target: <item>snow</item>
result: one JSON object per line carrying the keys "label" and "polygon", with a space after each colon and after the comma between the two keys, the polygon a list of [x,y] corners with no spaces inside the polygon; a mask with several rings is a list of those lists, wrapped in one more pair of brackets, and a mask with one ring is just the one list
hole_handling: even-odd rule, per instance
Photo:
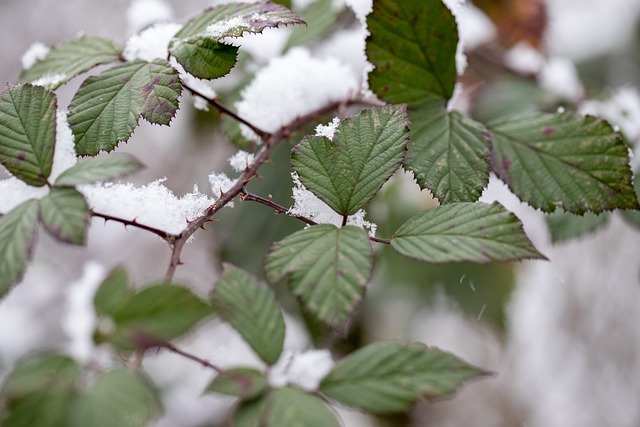
{"label": "snow", "polygon": [[[322,107],[333,101],[344,100],[359,94],[360,83],[350,68],[333,58],[321,59],[313,57],[309,51],[303,48],[294,48],[282,57],[273,59],[257,73],[254,79],[242,92],[242,99],[235,105],[239,115],[254,125],[268,132],[273,132],[298,117]],[[255,139],[256,135],[245,126],[241,126],[242,134],[249,139]]]}
{"label": "snow", "polygon": [[213,203],[212,199],[199,192],[195,185],[193,192],[177,198],[163,183],[166,179],[159,179],[147,185],[137,187],[130,183],[102,183],[79,186],[79,190],[84,194],[90,207],[97,212],[133,221],[162,230],[169,233],[178,234],[187,226],[188,222],[200,216],[205,209]]}
{"label": "snow", "polygon": [[345,3],[351,8],[355,15],[358,20],[364,25],[366,25],[366,16],[371,13],[373,9],[372,0],[345,0]]}
{"label": "snow", "polygon": [[[226,174],[222,173],[213,173],[208,176],[214,198],[217,199],[235,185],[236,180],[230,179]],[[226,204],[229,208],[234,206],[233,202]]]}
{"label": "snow", "polygon": [[632,141],[636,143],[640,140],[640,94],[637,88],[629,86],[624,86],[616,89],[607,99],[601,101],[595,100],[589,100],[582,103],[579,107],[580,114],[591,114],[605,119],[618,126],[627,137]]}
{"label": "snow", "polygon": [[70,341],[67,345],[69,354],[77,361],[82,364],[87,363],[94,349],[93,333],[96,326],[97,316],[93,302],[97,290],[107,274],[106,269],[97,262],[89,262],[85,265],[82,277],[68,287],[66,291],[66,308],[65,315],[62,320],[62,327]]}
{"label": "snow", "polygon": [[575,66],[571,60],[567,58],[554,57],[549,59],[542,69],[538,77],[538,82],[542,88],[567,100],[574,101],[580,100],[584,95],[584,88],[580,80]]}
{"label": "snow", "polygon": [[231,166],[235,171],[240,173],[250,166],[254,162],[255,158],[254,154],[246,152],[247,151],[240,150],[229,158],[228,161]]}
{"label": "snow", "polygon": [[58,109],[56,116],[56,141],[52,168],[49,181],[54,182],[60,174],[77,163],[73,134],[67,120],[67,112],[64,110]]}
{"label": "snow", "polygon": [[42,43],[40,42],[35,42],[26,51],[21,58],[22,67],[25,71],[30,68],[39,60],[44,59],[49,52],[50,48]]}
{"label": "snow", "polygon": [[488,17],[481,11],[470,3],[467,3],[464,8],[460,11],[458,19],[459,27],[459,35],[463,45],[465,51],[471,50],[494,39],[497,35],[497,31],[494,25]]}
{"label": "snow", "polygon": [[[301,216],[320,224],[332,224],[340,228],[343,220],[342,216],[336,212],[328,205],[305,187],[301,182],[296,172],[291,174],[294,184],[293,193],[294,205],[288,210],[288,214]],[[377,229],[377,225],[364,219],[366,212],[362,209],[347,218],[347,224],[359,227],[368,231],[369,236],[374,237]]]}
{"label": "snow", "polygon": [[28,185],[18,178],[11,177],[0,181],[0,213],[5,214],[7,213],[22,203],[30,199],[39,199],[45,196],[49,193],[49,189],[45,186],[41,187],[35,187]]}
{"label": "snow", "polygon": [[126,60],[131,61],[138,59],[144,60],[150,62],[156,59],[167,59],[168,55],[168,47],[171,40],[177,32],[181,29],[182,25],[173,23],[160,23],[152,26],[137,34],[135,34],[128,39],[123,50],[123,55]]}
{"label": "snow", "polygon": [[545,58],[540,52],[528,44],[529,43],[520,42],[508,51],[505,56],[505,65],[511,68],[515,71],[525,74],[537,74],[542,70],[545,64]]}
{"label": "snow", "polygon": [[323,136],[329,139],[329,140],[333,140],[334,134],[338,131],[337,128],[340,124],[340,120],[338,117],[334,117],[332,121],[327,125],[318,124],[315,129],[316,133],[315,136]]}
{"label": "snow", "polygon": [[170,4],[162,0],[134,0],[127,9],[126,14],[127,27],[128,27],[131,33],[136,33],[145,28],[151,24],[162,21],[171,21],[173,14]]}
{"label": "snow", "polygon": [[334,365],[334,362],[330,352],[325,349],[320,350],[309,350],[302,352],[294,352],[289,350],[285,350],[278,361],[269,372],[268,381],[271,386],[277,388],[283,387],[289,384],[297,386],[304,390],[312,392],[317,391],[321,380],[330,372]]}
{"label": "snow", "polygon": [[211,81],[200,79],[186,72],[183,66],[177,62],[176,58],[172,57],[170,59],[170,64],[177,70],[184,85],[194,90],[203,95],[206,99],[197,95],[192,96],[194,107],[199,110],[208,111],[209,105],[207,99],[214,99],[217,95],[216,91],[213,88]]}
{"label": "snow", "polygon": [[243,17],[237,16],[225,20],[219,21],[206,27],[205,32],[208,36],[215,38],[220,38],[226,34],[230,30],[237,27],[246,27],[250,28],[251,26],[247,23]]}
{"label": "snow", "polygon": [[31,82],[34,86],[41,86],[47,89],[52,89],[59,85],[59,84],[67,79],[67,75],[62,73],[58,73],[56,74],[47,74],[42,77]]}
{"label": "snow", "polygon": [[[462,20],[463,22],[464,8],[464,0],[444,0],[445,5],[447,6],[452,13],[456,21],[458,29],[460,36],[460,29]],[[455,60],[456,64],[456,68],[458,75],[462,75],[468,65],[466,56],[464,53],[464,44],[461,37],[459,37],[458,46],[457,44]]]}

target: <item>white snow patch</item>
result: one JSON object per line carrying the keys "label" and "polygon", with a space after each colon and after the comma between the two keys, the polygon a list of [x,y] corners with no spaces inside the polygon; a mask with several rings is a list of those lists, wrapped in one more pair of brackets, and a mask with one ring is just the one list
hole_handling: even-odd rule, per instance
{"label": "white snow patch", "polygon": [[136,33],[145,28],[151,24],[162,21],[170,21],[173,16],[173,12],[169,4],[162,0],[134,0],[127,9],[126,14],[126,20],[130,33]]}
{"label": "white snow patch", "polygon": [[82,277],[68,287],[66,294],[66,314],[62,320],[62,327],[70,341],[67,346],[69,354],[77,361],[82,364],[87,363],[94,349],[93,335],[96,325],[97,316],[93,302],[97,290],[107,273],[104,267],[96,262],[89,262],[85,265]]}
{"label": "white snow patch", "polygon": [[315,129],[316,136],[324,136],[330,140],[333,140],[333,138],[338,129],[337,129],[340,123],[340,119],[338,117],[334,117],[332,121],[327,125],[318,124]]}
{"label": "white snow patch", "polygon": [[[235,105],[240,116],[260,128],[268,132],[273,132],[298,117],[315,110],[333,101],[345,100],[359,93],[360,85],[351,69],[332,58],[322,59],[314,58],[305,48],[294,48],[282,57],[272,59],[269,64],[257,73],[255,79],[242,91],[242,100]],[[254,132],[245,126],[241,126],[242,134],[249,139],[257,138]]]}
{"label": "white snow patch", "polygon": [[66,74],[59,73],[57,74],[47,74],[42,77],[31,82],[34,86],[41,86],[47,89],[53,89],[68,78]]}
{"label": "white snow patch", "polygon": [[591,114],[605,119],[618,126],[629,139],[637,143],[640,139],[640,95],[637,88],[628,86],[624,86],[615,90],[609,98],[602,101],[592,100],[585,101],[580,106],[578,111],[582,114]]}
{"label": "white snow patch", "polygon": [[[328,205],[305,187],[301,182],[296,172],[291,174],[294,183],[293,194],[294,204],[288,211],[289,214],[301,216],[320,224],[332,224],[340,228],[343,220],[342,216],[336,212]],[[368,231],[369,236],[374,237],[377,229],[377,224],[364,220],[366,213],[363,208],[347,218],[347,225],[353,225]]]}
{"label": "white snow patch", "polygon": [[39,60],[44,59],[49,52],[50,48],[42,43],[40,42],[33,43],[21,57],[22,69],[26,70],[30,68]]}
{"label": "white snow patch", "polygon": [[[452,13],[456,21],[459,34],[460,36],[460,29],[462,20],[463,22],[464,8],[464,0],[442,0]],[[459,37],[458,45],[457,45],[455,58],[456,64],[456,68],[458,75],[462,75],[468,65],[466,56],[464,53],[464,45],[462,41],[462,37]]]}
{"label": "white snow patch", "polygon": [[200,216],[205,209],[213,203],[212,199],[199,192],[196,185],[193,191],[179,198],[174,195],[163,183],[166,179],[161,179],[140,187],[136,187],[131,183],[101,183],[79,186],[79,190],[84,194],[90,207],[100,213],[126,219],[160,229],[169,233],[178,234],[187,226],[188,222]]}
{"label": "white snow patch", "polygon": [[280,388],[289,384],[297,386],[306,391],[317,391],[321,380],[330,372],[334,365],[334,362],[330,352],[325,349],[320,350],[310,350],[302,352],[294,352],[285,350],[278,361],[271,369],[268,376],[269,384],[273,387]]}
{"label": "white snow patch", "polygon": [[465,6],[460,12],[458,19],[460,40],[461,40],[465,51],[471,50],[494,39],[497,35],[497,31],[494,25],[488,17],[480,10],[471,4],[467,2]]}
{"label": "white snow patch", "polygon": [[206,27],[205,32],[208,36],[215,38],[221,38],[230,30],[237,27],[244,27],[251,28],[251,26],[247,23],[243,17],[237,16],[225,20],[219,21]]}
{"label": "white snow patch", "polygon": [[182,25],[173,23],[160,23],[152,26],[137,34],[135,34],[128,39],[123,50],[123,55],[126,60],[131,61],[138,59],[144,60],[150,62],[156,59],[167,59],[168,55],[168,47],[171,40],[174,36],[182,27]]}
{"label": "white snow patch", "polygon": [[364,25],[366,25],[366,16],[371,13],[373,9],[372,0],[345,0],[345,3],[351,8],[355,15],[358,20]]}
{"label": "white snow patch", "polygon": [[584,96],[584,88],[579,78],[578,73],[572,61],[567,58],[554,57],[548,60],[538,76],[538,81],[542,88],[567,100],[577,101]]}
{"label": "white snow patch", "polygon": [[40,199],[49,193],[49,189],[45,186],[39,187],[30,186],[14,176],[0,181],[0,213],[5,214],[7,213],[22,203],[30,199]]}
{"label": "white snow patch", "polygon": [[61,173],[73,166],[77,163],[73,134],[67,120],[67,112],[64,110],[58,109],[56,116],[56,141],[52,169],[49,179],[50,182],[54,182]]}
{"label": "white snow patch", "polygon": [[231,166],[235,171],[240,173],[253,164],[255,158],[254,154],[246,152],[247,151],[240,150],[230,157],[228,161]]}
{"label": "white snow patch", "polygon": [[[220,198],[222,194],[226,192],[236,184],[236,180],[230,179],[226,174],[222,173],[213,173],[208,176],[214,198],[216,199]],[[227,204],[228,207],[233,207],[234,203],[232,202]]]}
{"label": "white snow patch", "polygon": [[544,66],[546,61],[543,55],[538,51],[527,43],[520,42],[508,51],[505,56],[505,64],[514,70],[526,74],[536,74],[540,72]]}

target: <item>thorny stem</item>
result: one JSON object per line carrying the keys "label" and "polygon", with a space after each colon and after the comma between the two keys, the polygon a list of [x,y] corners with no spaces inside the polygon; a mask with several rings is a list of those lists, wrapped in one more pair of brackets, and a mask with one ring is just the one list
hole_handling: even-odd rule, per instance
{"label": "thorny stem", "polygon": [[140,223],[135,220],[129,220],[101,213],[91,210],[91,216],[101,218],[105,220],[105,222],[112,221],[121,223],[126,226],[133,226],[150,232],[157,235],[165,240],[170,244],[173,244],[177,236],[160,229],[145,225]]}
{"label": "thorny stem", "polygon": [[206,360],[192,354],[184,351],[178,348],[169,342],[164,342],[160,347],[168,350],[200,364],[202,366],[213,370],[219,373],[223,370],[222,369],[210,362]]}
{"label": "thorny stem", "polygon": [[[221,194],[219,198],[199,217],[193,220],[174,240],[170,260],[165,276],[166,281],[171,281],[178,266],[182,263],[180,258],[183,248],[187,241],[198,229],[203,228],[206,223],[211,221],[215,214],[241,193],[250,180],[257,176],[257,172],[261,165],[267,161],[271,153],[280,141],[287,138],[293,130],[298,129],[319,116],[335,110],[342,110],[348,106],[357,104],[371,105],[370,102],[357,99],[349,99],[328,104],[310,113],[300,116],[270,135],[266,132],[263,145],[255,155],[255,159],[253,163],[247,166],[235,183],[227,192]],[[253,126],[241,119],[241,122],[246,124],[256,131]]]}

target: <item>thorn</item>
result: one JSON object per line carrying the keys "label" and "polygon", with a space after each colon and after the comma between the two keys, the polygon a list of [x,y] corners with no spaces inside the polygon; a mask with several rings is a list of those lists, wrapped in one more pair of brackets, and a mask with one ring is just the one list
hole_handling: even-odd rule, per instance
{"label": "thorn", "polygon": [[185,265],[185,264],[182,260],[178,260],[178,261],[176,265],[178,266]]}

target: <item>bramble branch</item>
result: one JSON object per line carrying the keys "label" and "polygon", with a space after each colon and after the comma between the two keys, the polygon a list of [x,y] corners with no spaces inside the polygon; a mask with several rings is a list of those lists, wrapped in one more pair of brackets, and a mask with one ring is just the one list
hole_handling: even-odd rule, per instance
{"label": "bramble branch", "polygon": [[101,213],[91,210],[91,216],[104,219],[105,222],[110,221],[118,222],[126,226],[133,226],[150,232],[157,235],[167,241],[171,246],[177,237],[176,235],[166,232],[166,231],[142,224],[135,220],[129,220]]}
{"label": "bramble branch", "polygon": [[178,348],[169,342],[165,342],[158,347],[166,349],[174,353],[184,357],[188,359],[198,363],[202,366],[213,370],[219,373],[223,370],[207,360],[201,358]]}

